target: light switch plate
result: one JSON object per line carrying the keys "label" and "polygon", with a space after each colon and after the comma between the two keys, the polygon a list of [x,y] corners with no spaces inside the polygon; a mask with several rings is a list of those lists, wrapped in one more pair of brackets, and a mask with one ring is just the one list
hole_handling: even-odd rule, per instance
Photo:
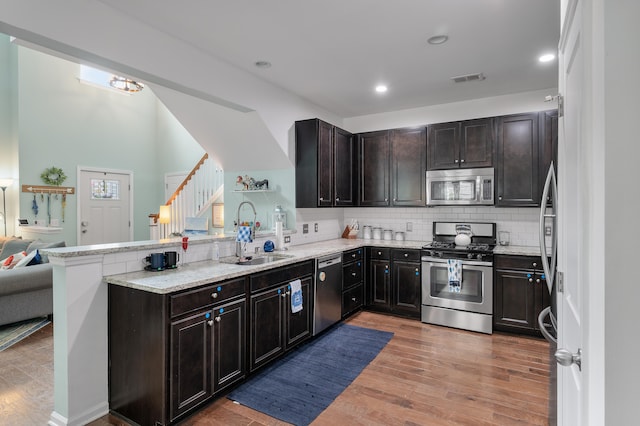
{"label": "light switch plate", "polygon": [[307,234],[309,231],[309,225],[307,224],[303,224],[303,234]]}

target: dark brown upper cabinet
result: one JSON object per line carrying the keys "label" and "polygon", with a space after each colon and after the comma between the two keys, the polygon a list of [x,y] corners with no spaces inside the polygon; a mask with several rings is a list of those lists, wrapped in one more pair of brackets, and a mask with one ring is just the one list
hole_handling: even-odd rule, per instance
{"label": "dark brown upper cabinet", "polygon": [[426,160],[426,128],[417,128],[397,129],[359,134],[359,151],[360,189],[359,206],[422,206],[426,204],[425,182]]}
{"label": "dark brown upper cabinet", "polygon": [[428,152],[428,170],[442,170],[460,168],[466,168],[489,167],[493,166],[493,149],[495,136],[494,119],[490,118],[479,119],[429,125],[427,142]]}
{"label": "dark brown upper cabinet", "polygon": [[558,121],[557,110],[511,115],[498,118],[498,139],[496,161],[496,206],[540,206],[542,191],[547,172],[552,160],[557,159]]}
{"label": "dark brown upper cabinet", "polygon": [[330,207],[337,206],[356,206],[357,194],[357,153],[355,136],[348,132],[318,119],[310,119],[295,122],[296,158],[296,208]]}

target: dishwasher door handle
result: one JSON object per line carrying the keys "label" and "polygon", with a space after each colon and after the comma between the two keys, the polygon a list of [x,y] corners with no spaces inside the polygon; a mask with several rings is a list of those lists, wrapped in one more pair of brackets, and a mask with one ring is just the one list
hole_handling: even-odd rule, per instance
{"label": "dishwasher door handle", "polygon": [[333,265],[338,264],[342,262],[342,260],[341,256],[337,256],[335,257],[322,259],[318,259],[317,262],[317,270],[321,269],[326,268]]}

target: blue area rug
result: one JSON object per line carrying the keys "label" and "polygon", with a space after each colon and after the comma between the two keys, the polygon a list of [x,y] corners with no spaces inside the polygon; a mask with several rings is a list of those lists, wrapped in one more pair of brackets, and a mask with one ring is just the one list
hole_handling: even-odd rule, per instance
{"label": "blue area rug", "polygon": [[228,398],[265,414],[296,425],[308,425],[342,392],[378,354],[393,336],[393,333],[359,327],[341,323],[314,340],[301,346],[266,368],[227,395]]}
{"label": "blue area rug", "polygon": [[6,349],[22,340],[32,334],[46,325],[50,322],[46,317],[41,318],[36,318],[0,327],[0,351]]}

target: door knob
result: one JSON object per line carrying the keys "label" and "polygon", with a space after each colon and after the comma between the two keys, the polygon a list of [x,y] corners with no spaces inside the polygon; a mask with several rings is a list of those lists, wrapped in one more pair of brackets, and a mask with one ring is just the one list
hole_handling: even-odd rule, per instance
{"label": "door knob", "polygon": [[563,366],[569,366],[572,364],[576,364],[581,372],[581,349],[578,349],[577,353],[573,353],[568,350],[564,349],[559,349],[555,352],[555,356],[557,363]]}

